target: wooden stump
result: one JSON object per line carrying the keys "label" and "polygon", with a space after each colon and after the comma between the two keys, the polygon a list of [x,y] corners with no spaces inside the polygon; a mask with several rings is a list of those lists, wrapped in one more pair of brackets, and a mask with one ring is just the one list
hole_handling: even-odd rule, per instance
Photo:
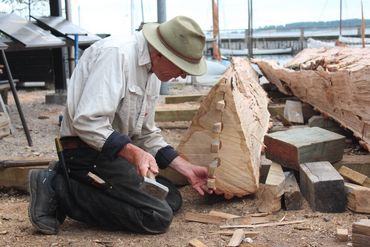
{"label": "wooden stump", "polygon": [[194,164],[207,166],[215,159],[219,159],[219,165],[215,170],[216,181],[215,179],[216,194],[224,194],[225,198],[239,197],[257,192],[259,180],[259,168],[263,138],[267,131],[269,120],[269,113],[267,109],[268,99],[265,92],[259,84],[257,75],[248,61],[240,58],[234,58],[230,67],[225,73],[217,84],[211,89],[209,93],[203,101],[197,113],[194,117],[190,127],[184,136],[178,147],[178,152],[185,158]]}

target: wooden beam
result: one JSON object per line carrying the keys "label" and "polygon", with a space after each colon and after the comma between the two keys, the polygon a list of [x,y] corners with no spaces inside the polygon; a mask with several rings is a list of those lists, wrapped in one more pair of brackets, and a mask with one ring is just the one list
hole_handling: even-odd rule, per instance
{"label": "wooden beam", "polygon": [[265,136],[264,144],[266,145],[266,157],[281,164],[286,167],[299,170],[299,164],[307,162],[322,161],[326,161],[333,162],[341,160],[344,151],[345,141],[345,137],[318,127],[305,127],[301,128],[296,128],[269,134]]}
{"label": "wooden beam", "polygon": [[345,205],[346,201],[344,187],[344,180],[340,175],[330,163],[326,161],[318,162],[306,163],[300,164],[300,185],[301,191],[303,195],[309,203],[313,211],[328,212],[345,212]]}
{"label": "wooden beam", "polygon": [[165,103],[168,104],[176,104],[188,102],[199,102],[207,95],[205,94],[190,94],[188,95],[174,95],[166,96],[165,99]]}
{"label": "wooden beam", "polygon": [[338,170],[343,165],[351,169],[361,173],[369,177],[370,177],[370,156],[369,154],[365,155],[348,155],[344,154],[342,160],[332,165]]}
{"label": "wooden beam", "polygon": [[284,205],[286,210],[300,210],[302,207],[303,198],[299,187],[293,172],[285,172],[286,180],[285,178],[284,189],[283,199]]}

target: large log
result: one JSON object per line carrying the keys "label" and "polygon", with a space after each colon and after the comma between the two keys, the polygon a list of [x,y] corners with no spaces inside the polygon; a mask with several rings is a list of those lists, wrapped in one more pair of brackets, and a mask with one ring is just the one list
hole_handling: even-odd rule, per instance
{"label": "large log", "polygon": [[370,49],[341,47],[332,48],[306,49],[301,52],[291,61],[283,67],[279,65],[275,61],[261,60],[254,60],[268,80],[276,85],[281,92],[290,95],[295,95],[303,101],[309,103],[321,112],[331,117],[347,128],[353,131],[354,135],[362,139],[369,150],[370,138],[370,99]]}
{"label": "large log", "polygon": [[[270,116],[267,108],[268,100],[266,93],[259,84],[257,75],[248,61],[240,58],[233,58],[229,69],[225,73],[217,84],[211,89],[209,93],[203,101],[197,113],[194,117],[191,125],[184,136],[178,147],[178,153],[192,163],[204,166],[208,166],[213,160],[218,159],[219,165],[215,170],[216,181],[215,179],[216,194],[224,194],[225,198],[239,197],[257,192],[259,181],[259,168],[261,155],[261,151],[263,144],[263,138],[267,131]],[[218,143],[217,148],[213,144]]]}

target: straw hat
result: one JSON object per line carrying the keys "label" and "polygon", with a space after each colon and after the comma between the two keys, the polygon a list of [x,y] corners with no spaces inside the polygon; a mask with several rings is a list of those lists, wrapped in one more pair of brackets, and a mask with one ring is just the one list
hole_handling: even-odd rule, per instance
{"label": "straw hat", "polygon": [[203,51],[205,44],[205,36],[198,24],[193,20],[184,16],[178,16],[170,20],[161,24],[155,23],[148,23],[143,26],[143,33],[148,42],[157,50],[169,60],[185,72],[191,75],[203,75],[207,70],[206,62],[203,56]]}

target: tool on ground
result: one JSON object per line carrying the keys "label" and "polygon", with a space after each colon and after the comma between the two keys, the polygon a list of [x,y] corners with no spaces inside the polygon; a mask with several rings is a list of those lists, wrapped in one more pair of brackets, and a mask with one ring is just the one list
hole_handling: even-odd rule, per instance
{"label": "tool on ground", "polygon": [[57,153],[62,170],[64,176],[67,182],[68,188],[69,190],[70,188],[70,181],[67,168],[65,162],[63,152],[63,147],[61,143],[59,138],[57,136],[55,139],[55,142]]}
{"label": "tool on ground", "polygon": [[146,176],[144,176],[144,179],[141,185],[140,184],[140,189],[153,196],[159,199],[164,200],[166,197],[169,191],[168,187],[165,186],[159,183],[155,180],[155,176],[149,169]]}

